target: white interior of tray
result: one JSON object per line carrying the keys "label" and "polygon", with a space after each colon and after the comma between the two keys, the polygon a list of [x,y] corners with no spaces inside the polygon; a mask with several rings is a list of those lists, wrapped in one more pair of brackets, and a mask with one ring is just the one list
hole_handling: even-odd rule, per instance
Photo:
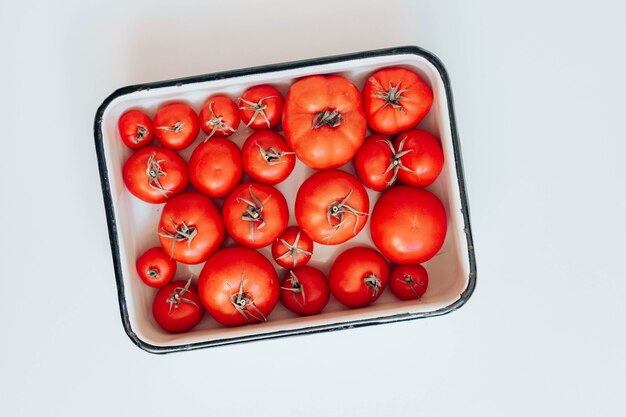
{"label": "white interior of tray", "polygon": [[[286,330],[408,313],[430,312],[449,305],[458,299],[468,284],[469,261],[452,145],[446,94],[442,80],[436,68],[424,58],[414,55],[401,55],[377,57],[206,82],[141,91],[115,98],[105,110],[102,125],[103,140],[118,233],[122,272],[131,327],[138,337],[147,343],[158,346],[170,346]],[[434,105],[428,116],[418,127],[430,131],[441,139],[445,158],[444,170],[434,185],[428,188],[442,200],[448,213],[448,231],[444,246],[436,256],[425,264],[430,278],[428,290],[420,301],[399,301],[387,290],[375,304],[362,309],[347,309],[333,299],[321,314],[310,317],[298,317],[279,304],[265,323],[231,328],[221,327],[207,313],[198,326],[185,334],[170,334],[163,331],[156,325],[151,313],[151,304],[156,290],[145,286],[138,277],[135,268],[136,258],[147,249],[158,245],[157,224],[163,205],[147,204],[134,197],[125,189],[121,173],[123,164],[132,152],[123,145],[117,130],[117,121],[121,114],[131,108],[141,109],[153,117],[158,107],[168,102],[184,101],[198,111],[209,96],[220,93],[235,99],[248,87],[264,83],[273,84],[285,95],[292,81],[300,77],[313,74],[337,73],[351,79],[361,91],[367,76],[378,68],[398,65],[417,71],[434,91]],[[327,273],[333,258],[346,248],[361,245],[372,246],[368,225],[353,239],[343,245],[327,246],[316,244],[311,264]],[[293,214],[293,204],[298,186],[314,171],[298,162],[291,176],[277,187],[285,196],[290,205],[290,225],[296,224]],[[191,274],[197,277],[203,265],[189,266],[179,263],[176,277],[183,280]],[[240,146],[253,131],[242,125],[231,138]],[[181,152],[187,160],[195,146],[206,136],[201,132],[194,145]],[[379,194],[368,189],[370,200],[370,214]],[[271,259],[270,246],[260,251]],[[341,168],[354,174],[352,166],[348,164]],[[280,278],[285,271],[277,267]],[[213,200],[220,206],[221,200]]]}

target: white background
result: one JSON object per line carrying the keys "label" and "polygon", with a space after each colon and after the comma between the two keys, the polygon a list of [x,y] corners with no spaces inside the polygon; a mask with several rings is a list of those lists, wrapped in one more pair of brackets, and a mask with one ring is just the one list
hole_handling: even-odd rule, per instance
{"label": "white background", "polygon": [[[626,355],[625,258],[626,176],[622,168],[626,144],[624,129],[626,84],[625,11],[620,2],[514,2],[305,1],[176,1],[89,1],[22,2],[1,0],[0,11],[0,416],[80,415],[113,415],[364,416],[419,415],[432,416],[625,415]],[[147,354],[130,343],[121,326],[92,132],[93,117],[100,102],[118,86],[237,68],[414,43],[440,56],[451,76],[463,152],[478,265],[478,287],[466,307],[445,317],[162,356]]]}

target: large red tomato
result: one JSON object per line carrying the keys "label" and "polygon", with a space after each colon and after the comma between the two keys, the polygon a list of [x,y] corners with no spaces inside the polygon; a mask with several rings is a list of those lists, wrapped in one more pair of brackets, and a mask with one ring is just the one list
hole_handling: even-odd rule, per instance
{"label": "large red tomato", "polygon": [[283,115],[283,129],[290,147],[295,151],[299,159],[308,166],[319,170],[339,167],[350,161],[365,139],[366,122],[358,89],[348,79],[335,75],[326,76],[316,75],[297,80],[291,87],[287,95]]}
{"label": "large red tomato", "polygon": [[221,245],[225,235],[224,226],[219,211],[210,199],[198,193],[184,193],[170,200],[164,207],[161,214],[158,230],[161,246],[169,256],[177,261],[188,264],[197,264],[202,262]]}
{"label": "large red tomato", "polygon": [[174,152],[165,148],[150,146],[139,150],[130,156],[123,166],[122,176],[127,189],[135,196],[146,202],[155,204],[162,203],[185,190],[188,183],[187,166],[184,159]]}
{"label": "large red tomato", "polygon": [[253,248],[261,248],[270,244],[283,233],[287,226],[289,218],[289,213],[287,203],[280,191],[269,185],[251,182],[240,185],[229,194],[225,201],[222,212],[227,231],[232,238],[239,244]]}
{"label": "large red tomato", "polygon": [[210,197],[223,197],[233,190],[241,179],[243,172],[241,156],[240,150],[235,143],[228,139],[218,137],[214,137],[202,143],[195,148],[189,162],[189,178],[191,183],[197,190]]}
{"label": "large red tomato", "polygon": [[398,265],[393,268],[391,272],[389,285],[392,293],[398,298],[402,300],[420,299],[428,288],[428,274],[425,268],[419,264],[414,265]]}
{"label": "large red tomato", "polygon": [[395,146],[390,140],[383,136],[375,134],[367,138],[365,142],[355,156],[354,161],[355,170],[364,185],[376,191],[382,191],[388,188],[394,184],[400,172],[408,170],[404,163],[402,158],[412,151],[407,149],[404,145],[404,140],[399,141]]}
{"label": "large red tomato", "polygon": [[219,251],[209,258],[203,268],[199,278],[199,291],[202,302],[211,316],[222,325],[234,326],[265,321],[278,302],[280,289],[277,275],[270,261],[258,252],[249,248],[239,247],[231,247]]}
{"label": "large red tomato", "polygon": [[310,266],[303,266],[298,268],[288,271],[282,283],[280,295],[280,301],[286,308],[300,315],[312,315],[320,313],[329,301],[330,293],[328,281],[322,272],[317,269]]}
{"label": "large red tomato", "polygon": [[390,189],[382,194],[374,206],[370,221],[371,236],[374,243],[381,252],[393,262],[400,264],[413,264],[423,262],[433,257],[439,250],[444,242],[447,229],[447,219],[445,209],[438,197],[426,190],[405,186],[398,186]]}
{"label": "large red tomato", "polygon": [[204,132],[208,135],[208,139],[214,136],[221,137],[226,137],[232,135],[236,130],[240,123],[239,111],[236,104],[228,97],[222,95],[218,95],[209,98],[205,103],[200,111],[199,118],[200,126]]}
{"label": "large red tomato", "polygon": [[245,91],[239,101],[240,117],[244,124],[252,129],[259,130],[269,129],[277,125],[281,118],[283,107],[283,97],[277,89],[269,85],[261,85],[252,87]]}
{"label": "large red tomato", "polygon": [[118,127],[120,135],[124,143],[130,148],[134,150],[139,149],[150,144],[154,137],[154,129],[152,121],[146,114],[138,110],[130,110],[122,114],[118,122]]}
{"label": "large red tomato", "polygon": [[376,250],[365,247],[355,247],[345,251],[338,256],[331,267],[329,275],[330,287],[333,296],[340,302],[348,307],[355,308],[367,306],[377,300],[385,289],[389,279],[389,267],[386,260]]}
{"label": "large red tomato", "polygon": [[298,225],[315,242],[328,245],[336,245],[344,242],[356,236],[366,224],[369,211],[369,198],[362,184],[353,176],[346,172],[338,170],[328,170],[315,173],[303,183],[297,193],[295,205],[295,214]]}
{"label": "large red tomato", "polygon": [[176,270],[176,262],[165,253],[161,247],[153,247],[142,254],[136,261],[136,269],[141,280],[147,285],[154,288],[159,288],[169,283],[174,277]]}
{"label": "large red tomato", "polygon": [[396,147],[402,146],[406,153],[402,160],[404,168],[398,172],[398,181],[404,184],[420,187],[426,187],[432,184],[437,178],[443,169],[444,159],[442,148],[440,142],[433,135],[426,131],[422,130],[411,130],[399,134],[395,141]]}
{"label": "large red tomato", "polygon": [[157,139],[162,145],[174,150],[180,150],[189,146],[197,137],[200,129],[198,117],[192,108],[186,104],[182,103],[171,103],[160,108],[157,112],[154,119],[155,132]]}
{"label": "large red tomato", "polygon": [[431,88],[415,73],[404,68],[395,67],[379,70],[367,79],[363,91],[363,101],[369,126],[376,132],[387,135],[393,135],[399,132],[415,127],[428,113],[433,103],[433,94]]}
{"label": "large red tomato", "polygon": [[158,325],[166,331],[176,333],[188,331],[200,322],[204,313],[196,286],[192,284],[191,277],[186,282],[181,280],[172,282],[160,289],[157,293],[153,301],[152,308],[153,315]]}
{"label": "large red tomato", "polygon": [[254,132],[245,142],[242,149],[243,166],[246,172],[253,180],[271,185],[279,183],[286,179],[293,170],[295,163],[295,154],[289,147],[286,141],[276,132],[268,130]]}
{"label": "large red tomato", "polygon": [[310,259],[313,253],[313,249],[314,245],[312,240],[297,226],[289,226],[284,232],[272,245],[272,256],[277,264],[284,268],[295,268],[306,264]]}

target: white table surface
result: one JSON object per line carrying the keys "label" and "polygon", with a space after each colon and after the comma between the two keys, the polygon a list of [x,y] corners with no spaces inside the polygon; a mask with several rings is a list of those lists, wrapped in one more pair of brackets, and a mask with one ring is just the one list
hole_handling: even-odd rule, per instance
{"label": "white table surface", "polygon": [[[623,2],[503,2],[473,2],[325,1],[299,2],[103,1],[0,2],[0,181],[0,285],[0,416],[86,415],[205,416],[327,416],[455,415],[488,416],[625,416],[623,395],[626,382],[626,221],[625,128],[626,31]],[[441,57],[451,76],[463,152],[478,266],[478,287],[465,307],[444,317],[161,356],[144,353],[130,342],[121,325],[92,132],[93,117],[98,104],[118,86],[231,69],[406,44],[417,44]]]}

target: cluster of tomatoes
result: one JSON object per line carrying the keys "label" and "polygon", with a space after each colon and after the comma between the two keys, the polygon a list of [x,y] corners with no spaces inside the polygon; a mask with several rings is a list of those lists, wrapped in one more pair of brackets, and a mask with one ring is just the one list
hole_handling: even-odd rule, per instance
{"label": "cluster of tomatoes", "polygon": [[[428,286],[428,275],[421,263],[433,257],[443,245],[448,224],[442,201],[424,188],[434,182],[443,168],[443,154],[440,141],[427,131],[414,129],[431,109],[434,94],[419,75],[405,68],[393,67],[376,71],[366,81],[362,92],[349,80],[338,75],[314,75],[295,80],[284,99],[277,89],[269,85],[252,86],[236,102],[223,94],[209,97],[198,115],[184,102],[164,104],[152,119],[140,110],[130,110],[119,118],[119,132],[125,144],[136,151],[123,165],[123,178],[129,192],[147,203],[164,204],[157,230],[161,246],[147,250],[136,260],[138,275],[148,285],[159,289],[151,306],[155,320],[164,329],[174,333],[189,330],[201,320],[205,309],[217,322],[229,326],[265,321],[279,301],[295,314],[310,315],[322,312],[332,294],[342,304],[355,309],[375,302],[387,286],[400,299],[420,299]],[[319,270],[307,264],[314,252],[314,244],[339,245],[359,234],[369,220],[373,247],[355,247],[344,251],[333,261],[328,278]],[[289,226],[289,203],[274,185],[286,179],[294,169],[296,158],[316,171],[300,185],[293,207],[298,226]],[[191,279],[173,281],[177,262],[192,264],[206,262],[195,285]],[[240,148],[228,138],[242,123],[255,130]],[[202,129],[207,136],[193,151],[188,163],[175,151],[191,146]],[[286,270],[281,282],[272,263],[256,249],[271,245],[273,261]],[[382,192],[370,215],[370,202],[364,186]],[[337,168],[352,162],[358,177]],[[220,248],[227,234],[237,245]],[[376,133],[366,138],[367,125]],[[240,183],[245,173],[250,180]],[[152,146],[155,136],[160,146]],[[281,125],[284,137],[277,132]],[[396,265],[391,269],[387,259]]]}

